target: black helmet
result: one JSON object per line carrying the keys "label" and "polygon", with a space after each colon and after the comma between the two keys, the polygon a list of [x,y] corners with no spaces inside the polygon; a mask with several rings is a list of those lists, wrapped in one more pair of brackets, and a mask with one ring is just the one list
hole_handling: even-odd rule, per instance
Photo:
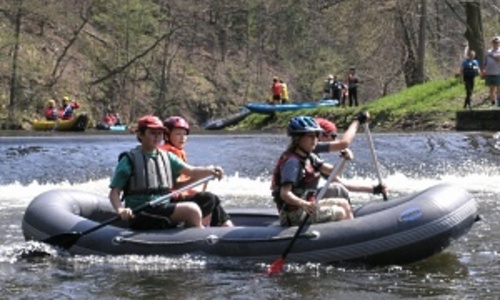
{"label": "black helmet", "polygon": [[303,135],[309,133],[319,133],[323,132],[323,130],[312,117],[306,116],[297,116],[290,120],[287,127],[287,134],[290,136],[294,136]]}

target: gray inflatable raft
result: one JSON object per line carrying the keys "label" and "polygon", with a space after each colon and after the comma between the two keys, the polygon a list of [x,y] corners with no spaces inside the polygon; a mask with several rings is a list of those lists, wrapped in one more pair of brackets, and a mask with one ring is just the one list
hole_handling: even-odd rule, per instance
{"label": "gray inflatable raft", "polygon": [[[353,261],[371,264],[403,264],[423,259],[443,250],[454,240],[467,233],[478,218],[476,202],[468,192],[460,187],[448,184],[440,184],[418,193],[384,202],[372,202],[355,209],[355,220],[310,225],[303,230],[287,258],[287,262],[310,262],[327,263],[345,261]],[[124,255],[129,254],[152,255],[167,255],[198,254],[225,257],[250,259],[262,262],[272,262],[278,258],[290,242],[298,227],[280,227],[275,209],[249,209],[228,209],[236,228],[214,227],[202,229],[181,228],[147,231],[132,231],[121,221],[83,236],[68,250],[71,254],[88,255]],[[52,236],[68,232],[82,232],[116,216],[106,197],[81,191],[67,190],[53,190],[38,195],[27,207],[22,223],[22,231],[27,240],[42,241]]]}

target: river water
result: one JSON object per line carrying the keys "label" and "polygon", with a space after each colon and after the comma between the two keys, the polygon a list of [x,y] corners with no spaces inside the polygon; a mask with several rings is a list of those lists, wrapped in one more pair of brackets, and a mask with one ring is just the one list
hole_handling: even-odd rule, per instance
{"label": "river water", "polygon": [[[414,264],[382,266],[297,264],[287,265],[283,274],[271,277],[265,276],[266,265],[247,262],[187,255],[182,257],[140,256],[103,257],[62,255],[47,247],[52,256],[22,259],[18,254],[22,249],[41,246],[23,242],[21,223],[25,208],[36,195],[54,188],[79,189],[107,195],[109,179],[117,162],[118,154],[136,145],[134,135],[93,135],[87,134],[35,136],[0,136],[0,281],[1,299],[295,299],[500,299],[500,236],[497,231],[500,226],[500,210],[497,203],[500,193],[500,134],[448,133],[374,134],[375,149],[380,162],[383,180],[390,188],[389,198],[416,192],[442,182],[448,182],[465,187],[477,200],[482,221],[477,223],[467,235],[454,243],[442,253]],[[287,138],[282,135],[261,134],[245,135],[226,135],[191,135],[187,149],[190,162],[195,165],[217,164],[223,167],[227,175],[222,181],[209,183],[209,190],[220,195],[226,207],[272,207],[269,192],[270,173],[277,157],[287,144]],[[376,183],[376,178],[366,137],[360,131],[352,147],[357,158],[347,166],[345,177],[357,182]],[[378,196],[363,194],[352,194],[353,204],[361,204],[370,201],[382,201]],[[326,154],[325,160],[335,162],[338,155]]]}

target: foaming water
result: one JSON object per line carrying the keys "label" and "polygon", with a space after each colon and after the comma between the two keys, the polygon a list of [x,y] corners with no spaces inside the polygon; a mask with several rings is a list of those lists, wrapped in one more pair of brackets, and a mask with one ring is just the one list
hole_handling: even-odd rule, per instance
{"label": "foaming water", "polygon": [[[135,137],[73,137],[43,138],[20,137],[5,139],[0,144],[0,169],[3,173],[0,182],[0,285],[5,299],[86,299],[90,298],[123,299],[204,299],[208,296],[221,299],[240,298],[276,299],[280,298],[337,299],[400,299],[428,297],[434,299],[484,299],[500,293],[500,256],[498,252],[500,241],[496,232],[500,222],[500,211],[497,202],[500,191],[500,133],[492,135],[450,133],[403,134],[373,135],[383,180],[389,187],[389,199],[417,192],[440,183],[451,183],[466,189],[475,197],[483,220],[474,225],[471,232],[440,254],[424,261],[409,265],[376,267],[360,265],[285,264],[285,271],[277,277],[268,277],[264,275],[269,265],[247,261],[193,255],[173,256],[72,256],[44,244],[24,241],[21,226],[24,211],[34,197],[48,190],[61,188],[87,191],[107,196],[110,176],[116,164],[118,154],[136,145]],[[220,181],[210,181],[208,190],[220,195],[225,207],[274,207],[270,194],[270,174],[279,155],[288,141],[287,137],[270,135],[242,136],[223,135],[193,136],[189,138],[188,157],[193,165],[217,164],[223,167],[227,176]],[[361,184],[374,185],[377,179],[366,140],[360,135],[351,146],[357,158],[346,166],[344,178]],[[352,193],[351,197],[354,205],[374,201],[382,201],[380,195]],[[326,154],[322,157],[329,162],[339,161],[337,154]],[[34,257],[24,256],[26,250],[42,254]]]}
{"label": "foaming water", "polygon": [[[420,178],[400,172],[396,172],[383,177],[383,182],[389,187],[391,192],[400,195],[416,192],[440,183],[450,183],[463,187],[471,192],[487,192],[493,194],[500,194],[500,174],[496,171],[497,167],[472,165],[471,169],[464,168],[458,172],[439,175],[435,178],[425,177]],[[56,183],[41,184],[35,181],[27,185],[16,183],[0,186],[0,210],[10,208],[25,208],[33,198],[42,193],[57,188],[72,189],[91,192],[107,196],[109,189],[109,178],[81,183],[71,183],[67,181]],[[209,182],[207,190],[217,194],[228,201],[230,205],[243,207],[248,203],[254,204],[254,199],[270,200],[270,177],[264,177],[250,178],[236,174],[228,176],[219,181],[215,180]],[[351,182],[366,185],[376,184],[376,177],[353,176],[347,177]],[[480,171],[480,173],[474,173],[470,171]]]}

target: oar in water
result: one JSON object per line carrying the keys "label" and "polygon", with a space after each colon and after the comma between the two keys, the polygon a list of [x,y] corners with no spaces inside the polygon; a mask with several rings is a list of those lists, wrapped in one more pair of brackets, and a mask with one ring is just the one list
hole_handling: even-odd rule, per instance
{"label": "oar in water", "polygon": [[[370,151],[375,168],[377,174],[379,185],[382,185],[382,178],[380,170],[379,165],[375,151],[374,143],[372,137],[369,126],[369,122],[364,124],[364,129],[369,143],[370,149]],[[384,201],[388,200],[387,194],[386,193],[382,193]]]}
{"label": "oar in water", "polygon": [[[271,264],[267,271],[267,275],[273,275],[282,272],[284,263],[287,256],[288,255],[302,230],[306,225],[310,215],[307,213],[304,219],[298,228],[287,247],[285,249],[280,258],[276,260],[273,264]],[[340,171],[344,164],[343,157],[341,162],[337,163],[327,179],[326,183],[324,185],[321,189],[316,197],[316,202],[322,199],[327,190],[329,185],[338,174],[336,174]]]}
{"label": "oar in water", "polygon": [[[42,241],[42,242],[63,248],[68,249],[74,245],[81,237],[98,230],[121,219],[119,215],[98,225],[86,230],[82,232],[71,232],[59,234],[48,238]],[[214,179],[213,175],[204,178],[190,184],[171,193],[146,203],[134,209],[132,213],[136,214],[151,206],[157,205],[168,200],[173,197],[178,195],[199,185]]]}

